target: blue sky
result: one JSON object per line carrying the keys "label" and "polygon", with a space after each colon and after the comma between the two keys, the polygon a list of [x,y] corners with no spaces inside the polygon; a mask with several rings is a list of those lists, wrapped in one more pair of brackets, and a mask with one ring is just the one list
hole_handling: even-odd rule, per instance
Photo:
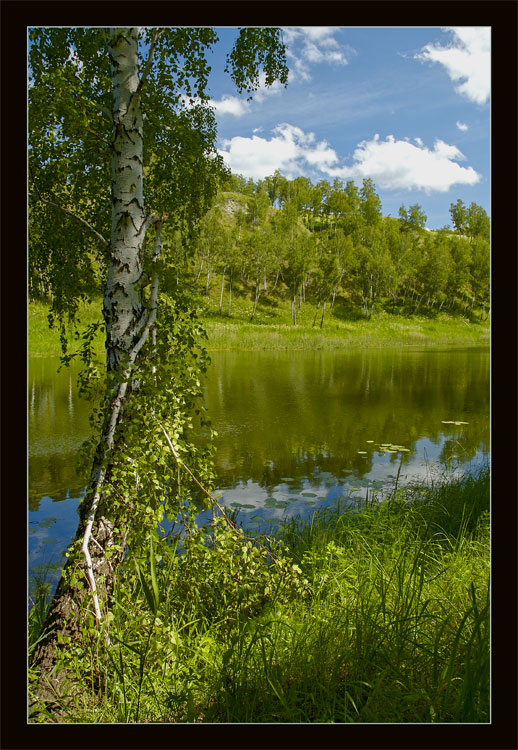
{"label": "blue sky", "polygon": [[218,121],[218,147],[232,171],[258,180],[278,169],[289,179],[302,175],[316,180],[353,179],[360,185],[364,177],[372,178],[379,193],[385,215],[398,216],[399,206],[418,203],[427,215],[427,228],[436,229],[452,223],[448,207],[459,198],[469,205],[473,201],[490,213],[490,27],[421,28],[329,27],[284,27],[283,37],[288,49],[289,79],[287,89],[279,85],[258,91],[249,104],[245,95],[238,95],[229,76],[223,72],[225,57],[238,33],[236,28],[217,28],[220,40],[209,60],[213,69],[208,88]]}

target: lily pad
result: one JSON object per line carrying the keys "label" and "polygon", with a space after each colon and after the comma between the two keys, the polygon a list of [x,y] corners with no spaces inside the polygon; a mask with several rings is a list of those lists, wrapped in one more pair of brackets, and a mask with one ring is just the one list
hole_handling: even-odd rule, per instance
{"label": "lily pad", "polygon": [[36,533],[38,531],[34,528],[30,527],[29,529],[29,533],[32,534]]}
{"label": "lily pad", "polygon": [[260,516],[256,516],[258,515],[254,516],[249,519],[249,523],[261,523],[265,520]]}
{"label": "lily pad", "polygon": [[325,471],[322,471],[314,474],[321,480],[334,480],[335,477],[334,477],[333,473]]}
{"label": "lily pad", "polygon": [[327,497],[322,496],[318,496],[317,499],[317,501],[323,501],[327,500]]}
{"label": "lily pad", "polygon": [[267,508],[272,508],[276,507],[276,505],[277,501],[273,498],[270,497],[265,499],[264,503],[264,507]]}
{"label": "lily pad", "polygon": [[276,502],[276,506],[275,507],[281,508],[285,508],[287,507],[289,503],[288,502],[284,500],[281,500]]}
{"label": "lily pad", "polygon": [[57,518],[53,517],[47,517],[38,523],[39,527],[43,529],[49,528],[52,524],[58,520]]}
{"label": "lily pad", "polygon": [[308,500],[304,501],[304,504],[309,506],[313,506],[317,503],[316,502],[311,500]]}
{"label": "lily pad", "polygon": [[301,495],[305,497],[315,497],[317,496],[316,493],[310,492],[302,492]]}

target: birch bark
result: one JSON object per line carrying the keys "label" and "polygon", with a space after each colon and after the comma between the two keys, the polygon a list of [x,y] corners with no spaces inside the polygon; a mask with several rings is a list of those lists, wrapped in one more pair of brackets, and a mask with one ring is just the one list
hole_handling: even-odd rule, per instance
{"label": "birch bark", "polygon": [[112,111],[114,134],[112,165],[112,193],[111,258],[104,295],[103,310],[106,327],[107,371],[115,370],[131,349],[142,322],[143,305],[139,284],[142,274],[143,250],[147,225],[144,208],[143,185],[143,119],[140,105],[138,65],[138,28],[113,29],[110,52],[113,92],[113,107]]}

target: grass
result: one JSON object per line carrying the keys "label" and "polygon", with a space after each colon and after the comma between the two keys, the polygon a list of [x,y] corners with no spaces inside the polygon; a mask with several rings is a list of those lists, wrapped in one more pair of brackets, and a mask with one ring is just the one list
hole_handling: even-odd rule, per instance
{"label": "grass", "polygon": [[[390,314],[381,305],[374,313],[370,321],[342,300],[338,301],[332,310],[327,307],[324,325],[320,329],[321,311],[308,300],[299,308],[297,303],[297,324],[293,325],[290,300],[280,296],[266,295],[260,298],[254,320],[250,323],[253,301],[243,285],[234,283],[231,313],[229,317],[227,291],[224,298],[223,314],[219,314],[219,292],[221,280],[216,277],[207,295],[200,295],[199,300],[202,318],[208,331],[208,350],[303,349],[323,349],[401,347],[485,346],[489,344],[490,331],[489,322],[481,322],[476,315],[470,318],[442,313],[425,312],[419,315]],[[48,306],[42,302],[29,302],[29,356],[60,356],[59,336],[57,330],[49,330],[47,322]],[[91,323],[100,317],[101,300],[88,305],[82,304],[80,311],[85,323]],[[103,337],[97,336],[96,353],[104,357]]]}
{"label": "grass", "polygon": [[[30,300],[28,307],[28,353],[30,357],[56,357],[61,355],[61,349],[59,331],[57,327],[49,328],[48,320],[49,306],[47,302],[39,300]],[[90,303],[81,302],[78,309],[79,315],[83,324],[87,325],[93,323],[102,318],[102,303],[100,299]],[[104,341],[100,333],[96,338],[96,344],[95,351],[101,356],[105,355]],[[72,352],[77,344],[71,335],[67,338]]]}
{"label": "grass", "polygon": [[324,321],[321,329],[322,309],[308,299],[296,305],[296,325],[292,319],[291,300],[281,294],[262,293],[254,319],[250,322],[253,306],[253,294],[242,284],[234,283],[230,316],[228,310],[228,292],[225,288],[221,315],[219,311],[221,277],[215,276],[208,294],[201,297],[205,322],[209,338],[209,349],[292,349],[369,348],[403,346],[466,346],[487,345],[489,341],[489,321],[481,322],[476,315],[471,318],[424,310],[421,315],[389,313],[382,304],[378,305],[371,320],[367,320],[358,308],[352,306],[346,299],[338,298],[333,308],[327,303]]}
{"label": "grass", "polygon": [[100,635],[74,664],[84,685],[94,669],[95,674],[83,703],[67,709],[66,722],[275,722],[411,722],[424,723],[489,722],[489,472],[485,470],[475,476],[394,490],[383,499],[370,498],[359,510],[329,509],[315,513],[310,523],[293,520],[283,526],[275,539],[260,538],[254,543],[230,531],[214,533],[211,543],[194,543],[181,554],[163,539],[156,554],[158,608],[148,602],[151,585],[143,588],[141,579],[131,574],[129,564],[122,572],[110,626],[111,648]]}

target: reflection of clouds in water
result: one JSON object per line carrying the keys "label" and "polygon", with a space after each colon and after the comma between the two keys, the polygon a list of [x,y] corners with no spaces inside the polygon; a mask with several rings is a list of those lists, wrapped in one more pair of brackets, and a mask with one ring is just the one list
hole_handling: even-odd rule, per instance
{"label": "reflection of clouds in water", "polygon": [[[29,568],[29,574],[35,564],[47,563],[64,564],[62,553],[76,534],[78,522],[78,515],[77,510],[80,502],[80,498],[70,498],[56,505],[52,498],[47,496],[41,499],[38,510],[30,514],[30,528],[35,530],[29,534],[28,564]],[[53,573],[52,577],[57,579],[59,570]]]}
{"label": "reflection of clouds in water", "polygon": [[[470,471],[475,470],[487,461],[487,455],[480,449],[474,457],[464,463],[459,459],[446,466],[444,462],[445,445],[448,439],[443,433],[437,441],[426,438],[418,439],[412,452],[392,454],[380,453],[374,445],[370,456],[373,467],[359,478],[350,472],[341,472],[343,476],[336,477],[331,472],[316,470],[312,477],[295,477],[277,483],[272,491],[253,481],[241,482],[237,487],[217,489],[216,494],[221,493],[219,501],[222,506],[238,512],[238,523],[246,527],[253,517],[263,519],[265,524],[295,517],[308,518],[320,506],[335,504],[339,501],[356,501],[375,494],[380,498],[393,487],[399,471],[398,483],[400,487],[414,483],[428,483],[432,480],[436,481],[446,476],[450,479],[455,479]],[[287,502],[286,507],[266,507],[265,502],[272,497],[279,502]],[[253,508],[241,507],[237,504],[254,506]],[[203,522],[202,513],[198,519]]]}

